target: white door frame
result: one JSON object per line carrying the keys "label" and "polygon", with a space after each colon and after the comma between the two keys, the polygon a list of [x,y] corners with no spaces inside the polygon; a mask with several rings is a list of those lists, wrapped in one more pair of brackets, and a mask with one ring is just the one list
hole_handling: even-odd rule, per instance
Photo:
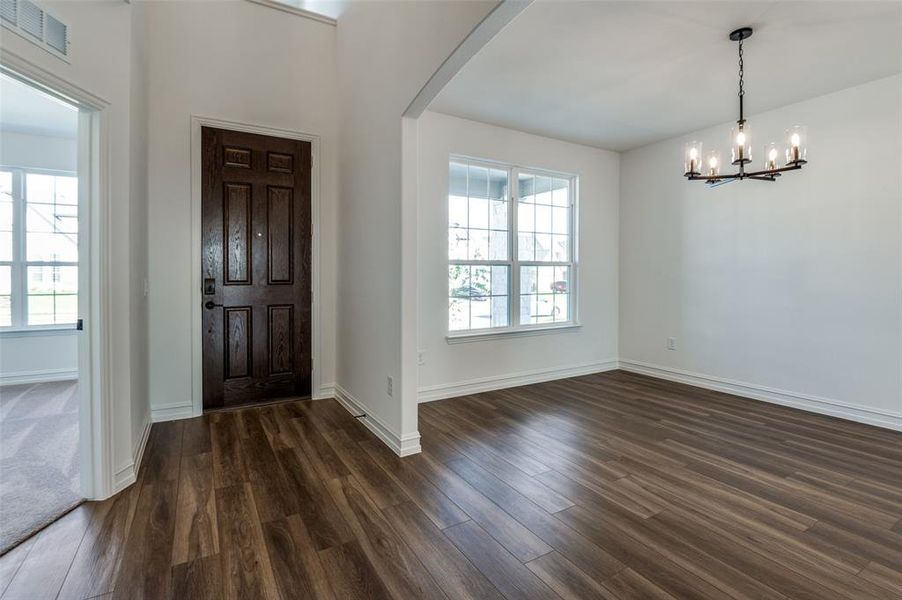
{"label": "white door frame", "polygon": [[312,154],[311,179],[311,215],[312,237],[311,275],[312,357],[311,398],[317,398],[320,392],[321,376],[320,350],[321,346],[320,295],[320,226],[321,214],[320,185],[320,162],[321,139],[318,135],[215,118],[192,115],[190,124],[191,140],[191,246],[192,254],[190,290],[192,306],[191,310],[192,416],[200,416],[203,411],[203,381],[202,274],[202,127],[206,126],[221,129],[310,142]]}
{"label": "white door frame", "polygon": [[79,395],[79,442],[81,493],[87,499],[104,499],[113,493],[111,385],[111,372],[112,329],[110,325],[110,312],[112,304],[112,287],[108,284],[111,267],[109,248],[109,102],[51,73],[16,54],[4,49],[0,53],[0,70],[9,75],[79,107],[78,149],[79,224],[79,316],[84,319],[84,329],[79,335],[78,347]]}

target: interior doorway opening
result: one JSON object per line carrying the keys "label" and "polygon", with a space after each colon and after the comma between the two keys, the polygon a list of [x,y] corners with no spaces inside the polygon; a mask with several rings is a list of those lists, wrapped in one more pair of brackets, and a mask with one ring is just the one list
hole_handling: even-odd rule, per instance
{"label": "interior doorway opening", "polygon": [[79,176],[86,125],[90,122],[76,103],[3,69],[0,73],[0,554],[77,505],[90,493],[84,484],[82,422],[83,397],[90,385],[79,366],[84,363],[81,318],[88,301],[84,288],[87,261],[85,187]]}

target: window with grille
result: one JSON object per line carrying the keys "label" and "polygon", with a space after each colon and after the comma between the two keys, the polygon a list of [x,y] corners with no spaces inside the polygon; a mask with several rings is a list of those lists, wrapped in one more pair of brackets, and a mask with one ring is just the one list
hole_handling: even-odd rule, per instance
{"label": "window with grille", "polygon": [[75,324],[78,313],[78,186],[75,174],[0,168],[0,327],[23,329]]}
{"label": "window with grille", "polygon": [[575,320],[575,278],[574,241],[577,177],[569,175],[461,158],[452,158],[449,167],[448,214],[449,251],[448,280],[448,322],[450,335],[472,332],[514,330],[574,324]]}

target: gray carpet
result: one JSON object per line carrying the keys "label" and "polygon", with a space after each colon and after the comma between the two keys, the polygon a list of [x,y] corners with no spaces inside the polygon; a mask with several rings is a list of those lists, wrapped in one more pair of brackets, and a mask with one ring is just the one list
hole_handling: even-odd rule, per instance
{"label": "gray carpet", "polygon": [[77,381],[65,381],[0,387],[0,554],[81,502],[79,483],[78,435],[78,407]]}

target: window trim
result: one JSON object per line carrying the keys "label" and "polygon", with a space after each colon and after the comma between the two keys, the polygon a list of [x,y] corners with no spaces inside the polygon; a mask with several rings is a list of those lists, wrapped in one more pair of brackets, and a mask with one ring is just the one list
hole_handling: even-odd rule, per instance
{"label": "window trim", "polygon": [[[446,245],[446,266],[463,265],[508,266],[510,270],[508,281],[508,327],[451,330],[448,305],[445,309],[445,337],[447,344],[533,335],[540,335],[578,330],[581,326],[578,309],[579,273],[578,235],[579,217],[579,174],[565,172],[455,154],[450,154],[447,161],[449,177],[446,181],[444,198],[445,232],[446,238],[450,229],[449,214],[450,165],[455,162],[468,165],[506,171],[508,176],[508,260],[485,260],[451,259]],[[521,261],[518,257],[518,211],[519,175],[524,172],[533,175],[569,180],[570,235],[569,261]],[[569,280],[569,320],[551,323],[520,324],[520,266],[566,266],[570,269]],[[444,297],[449,299],[448,280],[446,274]]]}
{"label": "window trim", "polygon": [[80,267],[80,261],[28,261],[26,249],[26,219],[27,203],[25,181],[28,174],[47,175],[61,177],[78,177],[77,171],[18,166],[7,164],[0,164],[0,171],[12,172],[13,204],[13,223],[12,238],[13,252],[11,261],[0,261],[0,265],[10,266],[10,276],[11,324],[7,326],[0,326],[0,337],[6,338],[74,331],[77,327],[77,320],[70,323],[39,324],[31,325],[27,324],[27,301],[28,291],[27,270],[29,266],[71,266]]}

